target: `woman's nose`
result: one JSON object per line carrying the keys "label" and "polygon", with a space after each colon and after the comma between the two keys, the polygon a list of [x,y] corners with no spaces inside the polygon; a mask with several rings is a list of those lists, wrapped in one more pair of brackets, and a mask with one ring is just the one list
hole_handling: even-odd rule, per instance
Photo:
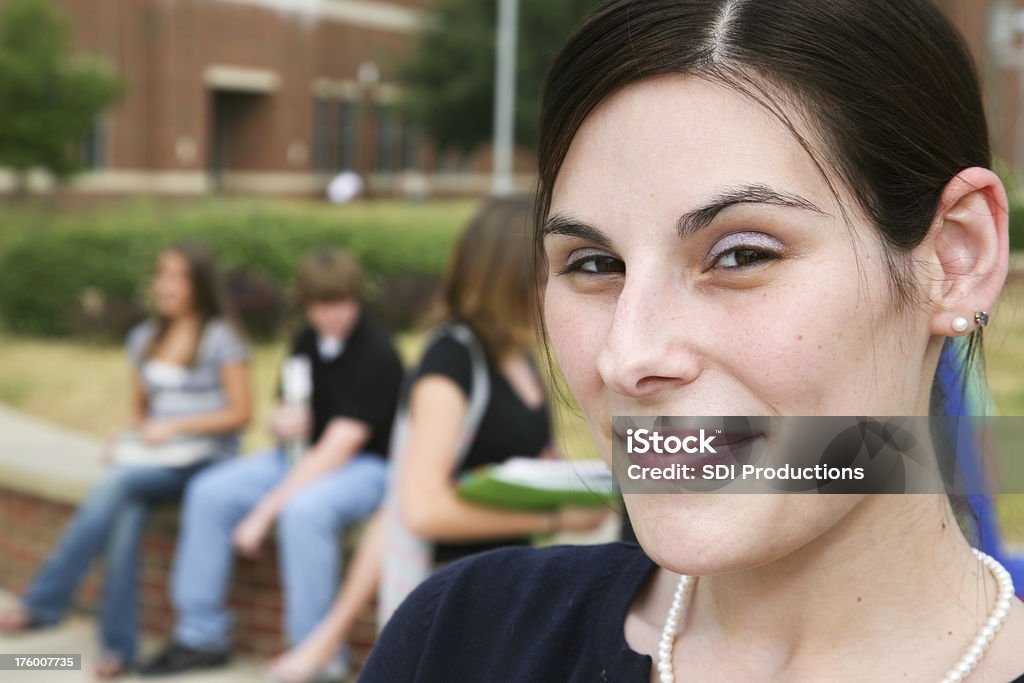
{"label": "woman's nose", "polygon": [[597,360],[598,370],[606,385],[619,394],[639,400],[655,400],[662,394],[676,390],[696,380],[702,371],[703,360],[694,343],[700,337],[697,319],[692,315],[685,315],[686,299],[692,296],[684,287],[654,279],[628,278],[618,298],[611,326]]}

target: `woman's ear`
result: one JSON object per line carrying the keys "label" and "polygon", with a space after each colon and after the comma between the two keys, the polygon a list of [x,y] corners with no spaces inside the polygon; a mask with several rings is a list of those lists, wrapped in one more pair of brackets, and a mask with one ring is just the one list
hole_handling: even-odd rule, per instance
{"label": "woman's ear", "polygon": [[[943,336],[958,336],[976,330],[975,312],[988,312],[994,306],[1007,276],[1009,249],[1008,226],[1008,202],[1005,190],[999,177],[988,169],[973,167],[958,173],[944,189],[929,237],[915,251],[915,258],[922,259],[936,269],[938,276],[932,280],[929,291],[932,308],[931,334]],[[966,328],[959,317],[967,321]]]}

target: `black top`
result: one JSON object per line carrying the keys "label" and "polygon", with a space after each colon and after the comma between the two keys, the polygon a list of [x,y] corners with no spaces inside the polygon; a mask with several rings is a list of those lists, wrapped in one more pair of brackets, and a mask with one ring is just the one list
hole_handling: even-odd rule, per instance
{"label": "black top", "polygon": [[[505,682],[556,683],[588,682],[649,683],[653,659],[632,650],[626,641],[623,628],[630,605],[656,566],[637,544],[613,543],[593,546],[559,546],[541,549],[509,548],[469,558],[442,569],[415,590],[393,615],[379,638],[359,679],[363,683]],[[1023,675],[1012,683],[1024,683]]]}
{"label": "black top", "polygon": [[305,328],[295,337],[292,347],[292,355],[306,355],[311,363],[313,389],[311,403],[313,422],[310,443],[317,443],[328,424],[333,418],[346,417],[366,423],[370,429],[371,435],[363,450],[387,457],[390,435],[403,375],[402,364],[387,332],[370,316],[364,311],[348,337],[340,354],[329,360],[321,357],[316,332],[312,327]]}
{"label": "black top", "polygon": [[442,569],[415,590],[393,615],[379,638],[359,679],[365,683],[488,682],[649,682],[652,659],[630,649],[622,628],[631,602],[655,566],[636,544],[615,543],[595,546],[558,546],[541,549],[509,548],[469,558]]}
{"label": "black top", "polygon": [[[489,362],[490,389],[489,402],[474,439],[463,461],[456,470],[455,478],[467,471],[480,466],[502,462],[513,456],[537,456],[549,444],[551,436],[548,406],[545,400],[537,409],[526,406],[500,370]],[[445,334],[436,340],[426,351],[412,381],[428,375],[440,375],[451,379],[463,390],[468,400],[472,387],[472,364],[469,351],[464,344]],[[441,543],[434,546],[434,558],[437,563],[449,562],[469,554],[506,545],[528,543],[528,538],[502,540],[497,542]]]}

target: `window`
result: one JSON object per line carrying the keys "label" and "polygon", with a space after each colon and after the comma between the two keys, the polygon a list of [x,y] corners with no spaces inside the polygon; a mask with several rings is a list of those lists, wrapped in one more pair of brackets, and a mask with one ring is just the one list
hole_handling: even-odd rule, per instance
{"label": "window", "polygon": [[404,170],[418,170],[419,166],[419,154],[422,136],[419,126],[407,123],[402,126],[401,168]]}
{"label": "window", "polygon": [[90,131],[82,141],[80,147],[80,157],[83,168],[88,169],[100,169],[105,167],[107,163],[106,153],[107,135],[107,121],[102,115],[97,117]]}
{"label": "window", "polygon": [[441,154],[438,166],[440,171],[446,173],[455,173],[459,171],[459,167],[461,154],[457,149],[448,147]]}
{"label": "window", "polygon": [[395,162],[398,129],[395,113],[390,106],[378,106],[377,111],[377,145],[376,170],[383,173],[389,173],[395,171]]}
{"label": "window", "polygon": [[334,166],[332,157],[331,130],[333,104],[330,100],[318,97],[314,99],[313,122],[313,142],[312,147],[313,167],[314,171],[323,173],[332,171]]}
{"label": "window", "polygon": [[351,99],[344,99],[339,104],[338,110],[339,128],[338,153],[338,170],[347,171],[356,170],[356,163],[358,147],[358,107],[356,101]]}

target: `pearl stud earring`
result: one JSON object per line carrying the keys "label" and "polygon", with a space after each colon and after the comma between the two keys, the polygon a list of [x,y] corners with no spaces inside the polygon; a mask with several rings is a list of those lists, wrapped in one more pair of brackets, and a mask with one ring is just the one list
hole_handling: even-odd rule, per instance
{"label": "pearl stud earring", "polygon": [[974,319],[977,324],[982,327],[986,326],[990,320],[990,314],[985,311],[977,311],[974,315]]}
{"label": "pearl stud earring", "polygon": [[953,320],[951,324],[952,328],[955,332],[962,333],[968,329],[969,325],[967,318],[960,316],[956,316]]}

